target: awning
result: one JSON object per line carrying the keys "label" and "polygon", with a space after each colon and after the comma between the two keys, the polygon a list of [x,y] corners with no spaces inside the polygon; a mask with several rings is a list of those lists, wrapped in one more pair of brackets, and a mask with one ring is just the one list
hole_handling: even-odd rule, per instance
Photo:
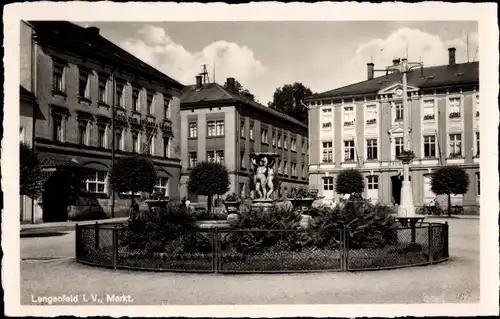
{"label": "awning", "polygon": [[93,170],[89,167],[86,167],[79,163],[77,159],[73,157],[67,155],[50,153],[37,153],[40,162],[40,166],[42,170],[56,170],[60,169],[75,170]]}
{"label": "awning", "polygon": [[155,165],[155,169],[158,177],[172,177],[173,175],[165,168],[158,165]]}

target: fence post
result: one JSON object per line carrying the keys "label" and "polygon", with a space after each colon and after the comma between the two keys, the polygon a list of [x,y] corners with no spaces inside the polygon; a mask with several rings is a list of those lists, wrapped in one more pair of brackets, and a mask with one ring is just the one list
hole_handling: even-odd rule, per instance
{"label": "fence post", "polygon": [[349,270],[349,239],[347,226],[346,228],[344,225],[343,230],[343,243],[342,247],[343,253],[343,261],[344,267],[343,271],[345,271]]}
{"label": "fence post", "polygon": [[219,262],[218,257],[219,259],[219,238],[218,227],[214,227],[212,231],[214,235],[213,254],[213,270],[216,275],[219,271]]}
{"label": "fence post", "polygon": [[117,262],[118,256],[118,227],[115,225],[112,230],[112,253],[113,253],[112,257],[113,269],[116,269],[118,261]]}
{"label": "fence post", "polygon": [[96,220],[95,227],[95,250],[98,250],[99,248],[99,225],[97,221]]}
{"label": "fence post", "polygon": [[80,250],[81,233],[80,235],[81,230],[79,227],[78,223],[76,224],[75,225],[75,258],[77,261],[79,256]]}
{"label": "fence post", "polygon": [[433,237],[434,233],[433,231],[433,227],[432,223],[430,223],[428,229],[428,258],[431,265],[433,263],[434,255],[433,257],[434,251],[434,242]]}

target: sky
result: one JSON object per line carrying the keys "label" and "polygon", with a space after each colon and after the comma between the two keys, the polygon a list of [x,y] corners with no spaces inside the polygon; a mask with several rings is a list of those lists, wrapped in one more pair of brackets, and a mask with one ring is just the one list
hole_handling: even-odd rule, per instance
{"label": "sky", "polygon": [[395,21],[339,21],[313,22],[122,22],[79,22],[78,25],[99,27],[103,36],[139,58],[185,85],[194,84],[196,75],[202,71],[202,65],[206,64],[212,82],[215,68],[215,81],[220,84],[224,83],[227,77],[233,77],[252,93],[260,103],[267,105],[277,87],[300,81],[314,92],[322,92],[366,80],[366,63],[373,61],[377,70],[391,64],[394,58],[408,56],[409,61],[422,62],[427,66],[446,64],[448,60],[448,47],[455,47],[457,63],[467,62],[467,41],[469,50],[469,61],[478,60],[478,40],[477,21],[425,21],[421,22]]}

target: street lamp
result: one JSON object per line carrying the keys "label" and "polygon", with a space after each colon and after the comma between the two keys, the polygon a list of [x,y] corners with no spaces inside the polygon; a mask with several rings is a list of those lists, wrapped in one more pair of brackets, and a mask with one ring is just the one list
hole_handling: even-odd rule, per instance
{"label": "street lamp", "polygon": [[400,60],[398,59],[393,61],[393,65],[387,67],[383,70],[373,70],[380,72],[386,72],[387,75],[391,71],[399,72],[402,76],[402,89],[401,96],[402,94],[403,120],[403,151],[398,158],[403,162],[403,179],[401,191],[401,199],[398,214],[401,217],[415,217],[415,208],[413,204],[413,196],[411,184],[409,177],[409,165],[414,158],[414,154],[410,149],[410,123],[407,89],[407,73],[412,69],[416,67],[421,67],[421,76],[423,73],[423,63],[419,62],[408,62],[406,58]]}

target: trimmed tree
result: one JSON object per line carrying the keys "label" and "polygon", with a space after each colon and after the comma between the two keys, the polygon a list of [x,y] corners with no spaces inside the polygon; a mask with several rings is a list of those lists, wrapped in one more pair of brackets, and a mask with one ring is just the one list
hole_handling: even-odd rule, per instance
{"label": "trimmed tree", "polygon": [[188,193],[193,194],[207,196],[208,198],[208,211],[212,212],[212,200],[214,195],[223,195],[228,191],[230,186],[229,175],[226,167],[218,163],[205,162],[201,162],[192,168],[189,174],[188,187]]}
{"label": "trimmed tree", "polygon": [[335,189],[338,194],[351,194],[353,193],[358,194],[362,194],[364,190],[364,179],[362,175],[359,170],[355,169],[345,169],[339,173],[336,180]]}
{"label": "trimmed tree", "polygon": [[144,156],[138,155],[133,155],[131,156],[121,157],[117,159],[110,171],[109,178],[114,192],[123,193],[131,192],[133,198],[135,193],[140,192],[152,192],[157,180],[157,176],[155,168],[151,160]]}
{"label": "trimmed tree", "polygon": [[448,195],[448,216],[451,217],[452,210],[451,201],[451,194],[465,194],[468,190],[469,185],[470,181],[467,172],[462,168],[458,166],[453,165],[449,166],[444,166],[440,168],[433,172],[431,179],[431,190],[437,195]]}
{"label": "trimmed tree", "polygon": [[26,143],[20,143],[20,195],[25,195],[33,199],[39,198],[42,194],[43,184],[43,180],[40,167],[40,164],[37,156],[31,148]]}

